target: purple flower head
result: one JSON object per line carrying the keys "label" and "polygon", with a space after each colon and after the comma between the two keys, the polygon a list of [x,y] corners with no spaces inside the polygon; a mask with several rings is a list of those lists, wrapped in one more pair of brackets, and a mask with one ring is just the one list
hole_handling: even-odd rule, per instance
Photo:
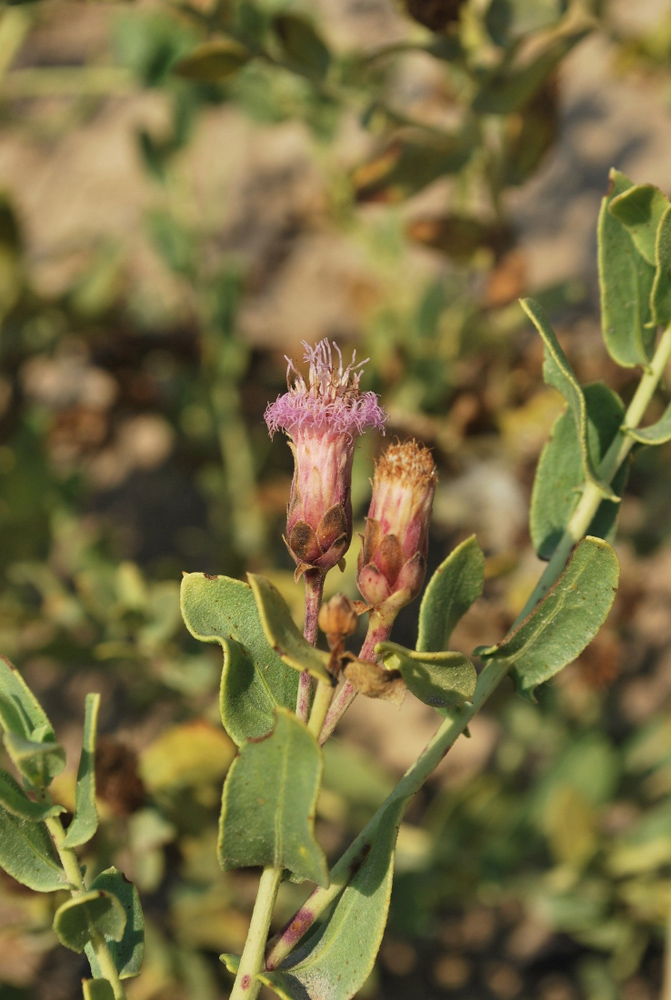
{"label": "purple flower head", "polygon": [[317,569],[325,573],[340,561],[349,547],[352,533],[351,478],[355,440],[368,426],[384,431],[386,416],[373,392],[360,392],[359,385],[365,361],[357,363],[354,353],[350,364],[344,367],[341,350],[324,339],[313,348],[305,344],[304,360],[309,366],[307,381],[288,358],[287,381],[289,389],[266,408],[265,418],[271,437],[280,428],[287,433],[294,456],[295,465],[287,516],[287,545],[297,565],[297,576],[309,569]]}

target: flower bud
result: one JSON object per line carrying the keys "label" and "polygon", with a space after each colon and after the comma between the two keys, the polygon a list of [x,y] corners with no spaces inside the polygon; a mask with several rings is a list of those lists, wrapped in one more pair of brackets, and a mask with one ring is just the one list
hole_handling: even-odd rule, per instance
{"label": "flower bud", "polygon": [[340,349],[334,344],[339,359],[336,366],[329,341],[324,340],[311,349],[306,343],[304,359],[310,366],[307,382],[288,358],[288,391],[267,407],[265,418],[271,437],[280,427],[288,434],[294,457],[294,472],[287,514],[286,543],[297,565],[296,577],[308,570],[319,570],[323,575],[340,562],[350,545],[352,532],[351,479],[355,440],[369,425],[383,430],[386,417],[373,392],[360,393],[359,388],[362,362],[355,364],[354,354],[350,364],[344,368]]}
{"label": "flower bud", "polygon": [[332,648],[340,643],[345,638],[353,634],[358,626],[358,616],[351,601],[344,594],[339,593],[323,604],[319,612],[318,622],[319,627],[326,636]]}
{"label": "flower bud", "polygon": [[429,522],[437,479],[435,465],[429,449],[412,441],[390,446],[376,464],[371,501],[362,548],[358,561],[357,585],[365,601],[371,605],[380,618],[393,620],[398,611],[418,595],[425,577]]}

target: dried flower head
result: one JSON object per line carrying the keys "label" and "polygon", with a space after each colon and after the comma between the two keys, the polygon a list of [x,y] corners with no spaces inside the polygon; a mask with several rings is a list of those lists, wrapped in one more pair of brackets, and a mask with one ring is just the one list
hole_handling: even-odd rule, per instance
{"label": "dried flower head", "polygon": [[287,516],[287,545],[297,565],[297,576],[311,568],[325,573],[340,561],[349,547],[352,532],[351,477],[355,438],[370,426],[383,431],[386,418],[374,392],[361,392],[359,386],[364,362],[357,363],[354,353],[350,363],[345,367],[340,349],[325,339],[312,348],[305,344],[304,360],[309,366],[307,381],[288,357],[287,381],[289,389],[266,408],[265,418],[271,437],[280,428],[288,434],[294,455],[295,465]]}
{"label": "dried flower head", "polygon": [[400,444],[391,445],[376,464],[371,501],[362,550],[358,562],[357,584],[363,597],[381,617],[393,619],[400,609],[416,597],[424,580],[428,542],[428,527],[437,479],[435,463],[429,450],[413,440]]}

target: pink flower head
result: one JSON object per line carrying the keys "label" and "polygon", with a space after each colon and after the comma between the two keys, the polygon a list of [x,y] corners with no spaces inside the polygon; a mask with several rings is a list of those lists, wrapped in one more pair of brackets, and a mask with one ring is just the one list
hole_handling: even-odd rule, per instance
{"label": "pink flower head", "polygon": [[380,616],[393,620],[398,611],[418,595],[425,576],[429,521],[437,479],[435,465],[429,449],[412,441],[401,444],[391,445],[376,464],[372,496],[362,549],[358,561],[357,584],[362,595]]}
{"label": "pink flower head", "polygon": [[[340,348],[324,339],[313,348],[305,344],[304,360],[309,366],[307,382],[288,357],[287,381],[289,390],[266,407],[265,418],[271,437],[280,428],[287,433],[294,456],[295,465],[287,516],[287,545],[297,565],[297,576],[309,569],[318,569],[325,573],[340,561],[349,547],[352,533],[351,478],[355,440],[368,426],[384,431],[386,416],[373,392],[359,392],[363,362],[356,363],[355,352],[349,365],[344,366]],[[337,364],[334,359],[333,348],[337,354]]]}

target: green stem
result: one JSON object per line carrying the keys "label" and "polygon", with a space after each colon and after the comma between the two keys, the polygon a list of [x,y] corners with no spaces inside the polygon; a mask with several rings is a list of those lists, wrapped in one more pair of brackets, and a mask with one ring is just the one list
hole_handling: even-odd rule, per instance
{"label": "green stem", "polygon": [[[445,720],[421,756],[408,770],[387,799],[331,871],[329,889],[317,888],[299,911],[278,935],[267,954],[266,967],[271,970],[279,965],[327,907],[331,905],[346,886],[368,851],[381,820],[391,802],[410,797],[419,789],[480,708],[508,673],[509,665],[505,660],[487,662],[479,676],[473,701]],[[600,477],[610,482],[635,443],[626,428],[635,428],[642,418],[671,356],[671,326],[662,335],[649,370],[645,372],[626,413],[622,428],[615,437],[599,468]],[[599,489],[588,484],[564,532],[557,549],[513,627],[526,617],[560,576],[575,545],[587,531],[603,499]],[[671,995],[663,996],[663,1000],[671,1000]]]}
{"label": "green stem", "polygon": [[264,952],[270,926],[271,918],[283,872],[281,868],[268,867],[263,870],[247,937],[232,991],[228,1000],[255,1000],[262,984],[255,977],[262,970],[264,959]]}
{"label": "green stem", "polygon": [[[75,897],[87,891],[78,860],[74,851],[64,846],[65,833],[59,817],[50,817],[45,820],[66,875],[72,887],[71,895]],[[113,960],[108,946],[103,935],[96,931],[90,941],[103,978],[107,979],[111,984],[115,1000],[126,1000],[126,993]]]}
{"label": "green stem", "polygon": [[334,693],[334,686],[324,681],[319,680],[309,719],[308,726],[309,731],[314,735],[316,739],[319,739],[323,724],[332,701]]}
{"label": "green stem", "polygon": [[662,988],[660,1000],[671,1000],[671,898],[669,904],[669,912],[667,917],[665,950]]}

